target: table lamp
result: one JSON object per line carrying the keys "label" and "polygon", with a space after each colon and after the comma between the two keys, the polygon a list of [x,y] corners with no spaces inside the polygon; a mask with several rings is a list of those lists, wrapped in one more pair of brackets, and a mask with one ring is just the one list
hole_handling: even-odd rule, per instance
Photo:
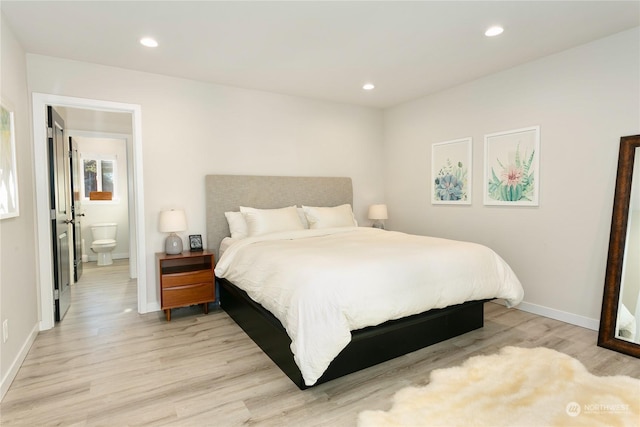
{"label": "table lamp", "polygon": [[371,227],[382,229],[384,229],[384,220],[388,218],[387,206],[384,204],[378,204],[374,205],[370,205],[368,213],[368,218],[374,221]]}
{"label": "table lamp", "polygon": [[165,253],[171,255],[180,254],[183,249],[183,243],[181,238],[175,232],[185,231],[187,227],[185,214],[183,210],[171,210],[167,211],[161,211],[159,222],[159,232],[166,232],[170,233],[165,242]]}

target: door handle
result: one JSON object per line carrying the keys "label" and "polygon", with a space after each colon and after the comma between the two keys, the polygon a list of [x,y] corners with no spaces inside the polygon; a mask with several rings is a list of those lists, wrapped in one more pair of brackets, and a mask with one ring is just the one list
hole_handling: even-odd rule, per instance
{"label": "door handle", "polygon": [[64,220],[64,223],[67,224],[73,224],[74,222],[74,220]]}

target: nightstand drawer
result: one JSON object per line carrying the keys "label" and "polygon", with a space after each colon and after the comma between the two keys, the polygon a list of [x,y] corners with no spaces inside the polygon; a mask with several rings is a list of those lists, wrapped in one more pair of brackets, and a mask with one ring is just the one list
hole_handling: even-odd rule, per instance
{"label": "nightstand drawer", "polygon": [[215,302],[216,298],[215,293],[214,254],[205,250],[197,252],[184,252],[177,254],[156,253],[156,258],[158,270],[158,282],[160,286],[161,309],[164,310],[167,322],[171,320],[171,309],[198,304],[202,304],[204,313],[207,314],[209,309],[209,302]]}
{"label": "nightstand drawer", "polygon": [[205,270],[201,271],[188,272],[164,275],[162,278],[162,287],[163,289],[181,286],[185,285],[201,283],[206,282],[210,283],[213,282],[213,272],[210,270]]}
{"label": "nightstand drawer", "polygon": [[163,308],[169,308],[197,304],[214,301],[215,297],[214,287],[211,281],[208,283],[202,283],[178,287],[174,288],[164,289],[162,295],[162,304]]}

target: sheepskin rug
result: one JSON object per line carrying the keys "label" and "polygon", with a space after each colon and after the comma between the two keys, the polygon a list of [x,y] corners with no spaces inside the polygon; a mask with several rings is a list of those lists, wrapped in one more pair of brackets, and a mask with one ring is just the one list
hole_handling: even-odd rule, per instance
{"label": "sheepskin rug", "polygon": [[462,366],[432,371],[429,385],[419,388],[411,387],[400,390],[394,395],[392,408],[388,411],[366,411],[359,413],[358,427],[405,426],[563,426],[640,426],[640,380],[625,376],[599,377],[590,374],[580,362],[562,353],[546,348],[529,349],[505,346],[497,355],[471,357]]}

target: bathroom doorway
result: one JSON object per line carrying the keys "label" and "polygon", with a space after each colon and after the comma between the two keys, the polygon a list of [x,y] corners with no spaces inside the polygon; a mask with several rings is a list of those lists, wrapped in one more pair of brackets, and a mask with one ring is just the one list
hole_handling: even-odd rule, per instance
{"label": "bathroom doorway", "polygon": [[[130,134],[70,129],[68,133],[78,147],[78,169],[80,180],[76,197],[81,201],[82,211],[82,228],[73,236],[81,235],[81,264],[98,262],[99,257],[115,260],[129,259],[131,253],[129,218],[129,183],[127,145],[131,138]],[[99,249],[92,243],[97,241],[94,225],[115,224],[115,242],[103,256],[98,253]],[[80,110],[66,109],[67,117],[71,117],[73,124],[73,117]],[[130,263],[130,278],[135,277],[135,263]],[[108,197],[95,197],[96,193],[107,193]]]}
{"label": "bathroom doorway", "polygon": [[[39,263],[39,295],[41,319],[40,330],[46,330],[54,327],[53,296],[53,282],[51,272],[52,258],[50,245],[46,243],[50,230],[49,222],[50,212],[48,206],[47,154],[45,141],[47,137],[46,128],[39,124],[44,122],[47,105],[53,106],[58,110],[63,110],[65,115],[82,114],[87,121],[71,119],[67,124],[67,129],[73,130],[74,137],[96,137],[95,132],[102,132],[102,136],[116,137],[126,135],[126,146],[127,160],[125,168],[127,172],[128,212],[126,221],[129,227],[129,254],[130,276],[137,279],[137,305],[139,314],[149,312],[147,305],[146,266],[144,244],[139,242],[144,242],[144,210],[142,162],[141,109],[138,105],[38,93],[34,93],[32,102],[36,193],[36,214]],[[120,119],[128,126],[128,130],[122,131],[114,130],[112,119]]]}

